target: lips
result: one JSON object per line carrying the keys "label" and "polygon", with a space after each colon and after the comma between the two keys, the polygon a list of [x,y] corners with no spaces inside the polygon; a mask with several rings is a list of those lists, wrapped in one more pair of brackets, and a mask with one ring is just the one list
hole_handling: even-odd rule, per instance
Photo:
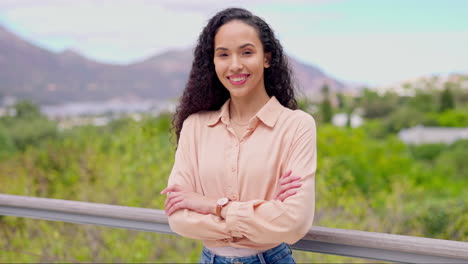
{"label": "lips", "polygon": [[231,75],[227,76],[227,78],[232,85],[239,86],[244,84],[247,80],[250,75],[251,74],[238,74],[234,75]]}

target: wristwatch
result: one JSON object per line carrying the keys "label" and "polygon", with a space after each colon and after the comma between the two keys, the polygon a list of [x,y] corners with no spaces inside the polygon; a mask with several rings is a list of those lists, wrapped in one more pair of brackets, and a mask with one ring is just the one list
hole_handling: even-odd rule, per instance
{"label": "wristwatch", "polygon": [[221,215],[221,211],[223,207],[227,205],[230,201],[231,200],[226,197],[224,197],[217,200],[216,214],[221,220],[225,220],[224,219]]}

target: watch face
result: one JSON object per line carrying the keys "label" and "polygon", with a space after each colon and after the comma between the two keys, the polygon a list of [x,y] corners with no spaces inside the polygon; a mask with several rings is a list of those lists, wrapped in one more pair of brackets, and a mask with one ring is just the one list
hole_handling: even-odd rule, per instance
{"label": "watch face", "polygon": [[224,197],[225,198],[221,198],[217,201],[217,205],[221,206],[225,205],[228,201],[228,198]]}

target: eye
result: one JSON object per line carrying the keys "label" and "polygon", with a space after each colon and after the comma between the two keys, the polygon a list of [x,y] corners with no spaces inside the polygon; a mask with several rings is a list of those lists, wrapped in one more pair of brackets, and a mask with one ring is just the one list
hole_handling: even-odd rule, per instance
{"label": "eye", "polygon": [[218,57],[225,57],[229,56],[225,53],[222,53],[218,54]]}
{"label": "eye", "polygon": [[253,52],[249,50],[247,50],[242,53],[245,55],[249,55],[253,54]]}

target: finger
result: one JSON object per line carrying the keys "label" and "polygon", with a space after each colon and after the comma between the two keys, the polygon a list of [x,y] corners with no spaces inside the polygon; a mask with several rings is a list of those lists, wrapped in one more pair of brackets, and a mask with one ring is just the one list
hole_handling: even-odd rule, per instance
{"label": "finger", "polygon": [[165,211],[169,212],[173,206],[181,201],[185,200],[183,196],[179,196],[177,197],[171,198],[171,199],[168,203],[166,208],[165,206]]}
{"label": "finger", "polygon": [[179,192],[171,192],[171,194],[167,196],[167,198],[165,202],[165,207],[169,206],[169,202],[170,204],[172,200],[178,198],[176,197],[180,197],[181,195],[181,193]]}
{"label": "finger", "polygon": [[180,191],[182,190],[180,185],[175,184],[170,186],[169,186],[165,188],[165,189],[161,191],[161,194],[166,194],[164,193],[171,192]]}
{"label": "finger", "polygon": [[166,198],[164,205],[165,209],[166,208],[169,201],[170,201],[171,197],[169,194],[169,192],[166,197]]}
{"label": "finger", "polygon": [[289,184],[281,187],[278,192],[277,196],[279,196],[288,191],[292,189],[296,189],[302,186],[302,184],[300,183],[295,182],[290,184]]}
{"label": "finger", "polygon": [[297,194],[297,191],[293,189],[292,189],[290,190],[289,190],[280,195],[277,200],[279,200],[283,202],[285,199],[293,195]]}
{"label": "finger", "polygon": [[292,170],[287,171],[280,179],[280,182],[284,181],[290,177],[292,176]]}
{"label": "finger", "polygon": [[167,213],[169,217],[171,215],[178,210],[181,209],[185,208],[184,204],[186,203],[183,201],[179,201],[179,202],[174,204]]}
{"label": "finger", "polygon": [[292,170],[290,170],[288,171],[279,178],[282,179],[290,176],[292,172]]}
{"label": "finger", "polygon": [[289,176],[289,177],[281,179],[280,182],[281,185],[290,183],[291,182],[296,181],[301,179],[301,177],[299,176]]}
{"label": "finger", "polygon": [[276,196],[278,196],[287,191],[291,189],[293,189],[298,188],[302,186],[302,183],[298,182],[294,182],[281,186],[280,187],[278,193],[278,195]]}
{"label": "finger", "polygon": [[174,187],[173,185],[169,186],[168,186],[159,193],[162,194],[166,194],[167,192],[171,192]]}
{"label": "finger", "polygon": [[290,170],[287,172],[280,178],[278,188],[277,186],[277,191],[275,196],[278,196],[281,192],[280,187],[281,189],[281,186],[285,184],[289,179],[291,175],[292,171],[293,170]]}
{"label": "finger", "polygon": [[168,187],[164,188],[160,193],[161,194],[165,194],[167,191]]}
{"label": "finger", "polygon": [[167,187],[159,193],[164,194],[166,194],[168,192],[177,191],[175,190],[177,187],[176,185],[172,185]]}

